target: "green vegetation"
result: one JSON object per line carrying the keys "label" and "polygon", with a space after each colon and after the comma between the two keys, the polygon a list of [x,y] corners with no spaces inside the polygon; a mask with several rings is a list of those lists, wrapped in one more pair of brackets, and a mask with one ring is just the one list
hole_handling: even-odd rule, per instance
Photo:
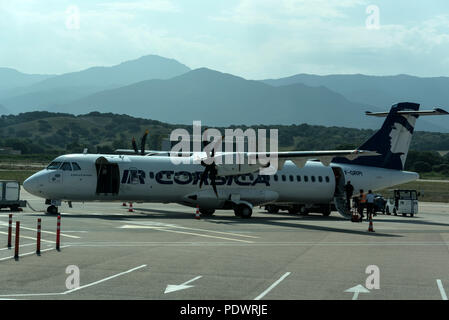
{"label": "green vegetation", "polygon": [[[16,162],[32,164],[45,164],[58,155],[66,153],[81,153],[85,147],[92,153],[109,153],[118,148],[131,149],[131,143],[132,137],[136,137],[138,141],[146,129],[150,130],[146,148],[156,150],[161,148],[161,142],[174,128],[183,128],[191,132],[192,127],[187,125],[174,125],[152,120],[132,117],[127,115],[93,112],[85,115],[75,116],[70,114],[43,112],[30,112],[17,115],[0,116],[0,147],[10,147],[22,151],[23,155],[19,156],[0,155],[0,168],[6,169],[2,164],[10,164]],[[254,129],[278,129],[280,150],[314,150],[337,149],[352,149],[358,147],[372,135],[375,131],[350,128],[317,126],[317,125],[300,124],[287,126],[253,126]],[[434,179],[449,179],[449,155],[442,156],[435,150],[449,150],[449,133],[415,132],[412,142],[405,169],[418,172],[422,177]],[[250,127],[241,127],[245,130]]]}
{"label": "green vegetation", "polygon": [[382,194],[386,198],[393,197],[393,190],[398,189],[407,189],[416,190],[421,193],[418,200],[428,202],[449,202],[449,182],[446,181],[442,182],[438,182],[424,181],[420,180],[393,187],[379,191],[378,193]]}
{"label": "green vegetation", "polygon": [[25,180],[30,176],[40,170],[0,170],[0,180],[13,180],[18,181],[22,184],[24,180]]}

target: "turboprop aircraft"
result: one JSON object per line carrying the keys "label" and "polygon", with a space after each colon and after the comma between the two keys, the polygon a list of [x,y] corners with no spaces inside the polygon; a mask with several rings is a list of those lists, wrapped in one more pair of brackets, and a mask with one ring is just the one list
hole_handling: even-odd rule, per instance
{"label": "turboprop aircraft", "polygon": [[[389,112],[366,113],[370,116],[386,117],[381,129],[356,150],[308,151],[276,152],[278,163],[278,171],[273,175],[261,175],[259,170],[268,166],[262,163],[242,165],[238,164],[217,164],[214,159],[225,154],[215,153],[214,149],[204,152],[189,154],[186,163],[174,164],[172,157],[165,152],[146,154],[143,142],[141,155],[72,154],[59,156],[51,162],[47,168],[34,174],[25,181],[23,187],[31,194],[46,199],[48,213],[57,213],[62,201],[111,201],[176,203],[192,207],[199,206],[202,215],[212,215],[216,209],[233,209],[236,216],[247,218],[251,217],[253,207],[273,203],[292,203],[304,206],[319,205],[323,207],[323,213],[328,214],[334,206],[342,216],[349,217],[344,192],[345,182],[350,180],[356,190],[378,190],[418,179],[418,173],[403,171],[416,120],[419,116],[438,115],[445,115],[449,113],[441,109],[426,111],[419,111],[420,104],[410,103],[400,103],[393,106]],[[234,155],[249,158],[258,154],[247,153]]]}

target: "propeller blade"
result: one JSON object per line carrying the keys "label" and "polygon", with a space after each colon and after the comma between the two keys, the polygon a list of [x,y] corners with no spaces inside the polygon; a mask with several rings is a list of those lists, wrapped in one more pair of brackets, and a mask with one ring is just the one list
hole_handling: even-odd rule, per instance
{"label": "propeller blade", "polygon": [[209,174],[210,169],[211,171],[211,166],[209,165],[207,165],[201,176],[200,183],[199,187],[201,188],[203,184],[204,180],[205,182]]}
{"label": "propeller blade", "polygon": [[217,170],[214,164],[213,167],[212,166],[210,175],[211,183],[211,184],[214,191],[218,199],[218,194],[216,184],[216,176]]}
{"label": "propeller blade", "polygon": [[141,140],[141,155],[144,155],[145,153],[145,145],[147,137],[148,133],[149,135],[149,130],[147,129]]}
{"label": "propeller blade", "polygon": [[132,146],[136,154],[137,154],[139,153],[136,142],[134,137],[133,136],[132,142]]}

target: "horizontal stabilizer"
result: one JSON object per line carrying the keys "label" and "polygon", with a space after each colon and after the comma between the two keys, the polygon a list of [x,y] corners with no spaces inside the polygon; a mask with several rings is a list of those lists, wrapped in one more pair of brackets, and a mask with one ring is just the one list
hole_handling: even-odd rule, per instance
{"label": "horizontal stabilizer", "polygon": [[[449,113],[449,112],[446,111],[440,108],[435,108],[432,110],[428,110],[416,111],[410,110],[398,111],[397,114],[400,115],[410,115],[421,116],[442,115],[448,115]],[[388,116],[390,112],[374,112],[366,111],[366,116],[384,117]]]}

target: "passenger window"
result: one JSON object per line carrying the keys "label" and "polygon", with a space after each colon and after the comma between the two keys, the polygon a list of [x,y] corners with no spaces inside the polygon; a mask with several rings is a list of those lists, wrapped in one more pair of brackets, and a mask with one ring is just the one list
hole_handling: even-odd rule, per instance
{"label": "passenger window", "polygon": [[330,181],[330,180],[329,176],[325,176],[327,177],[325,178],[327,183],[331,182]]}
{"label": "passenger window", "polygon": [[311,176],[311,181],[314,182],[315,182],[315,176]]}
{"label": "passenger window", "polygon": [[282,181],[286,181],[286,176],[284,175],[282,175]]}
{"label": "passenger window", "polygon": [[296,175],[298,176],[296,177],[298,182],[301,182],[301,176],[300,175]]}
{"label": "passenger window", "polygon": [[72,166],[74,171],[79,171],[82,169],[80,167],[77,163],[73,162],[72,161]]}
{"label": "passenger window", "polygon": [[320,183],[324,181],[323,180],[322,176],[319,176],[318,179]]}
{"label": "passenger window", "polygon": [[64,162],[61,168],[64,171],[72,171],[72,168],[69,162]]}
{"label": "passenger window", "polygon": [[304,176],[304,182],[308,182],[308,176]]}
{"label": "passenger window", "polygon": [[277,181],[278,181],[278,175],[274,175],[274,180]]}
{"label": "passenger window", "polygon": [[294,179],[293,175],[290,175],[289,178],[292,183],[294,180]]}

